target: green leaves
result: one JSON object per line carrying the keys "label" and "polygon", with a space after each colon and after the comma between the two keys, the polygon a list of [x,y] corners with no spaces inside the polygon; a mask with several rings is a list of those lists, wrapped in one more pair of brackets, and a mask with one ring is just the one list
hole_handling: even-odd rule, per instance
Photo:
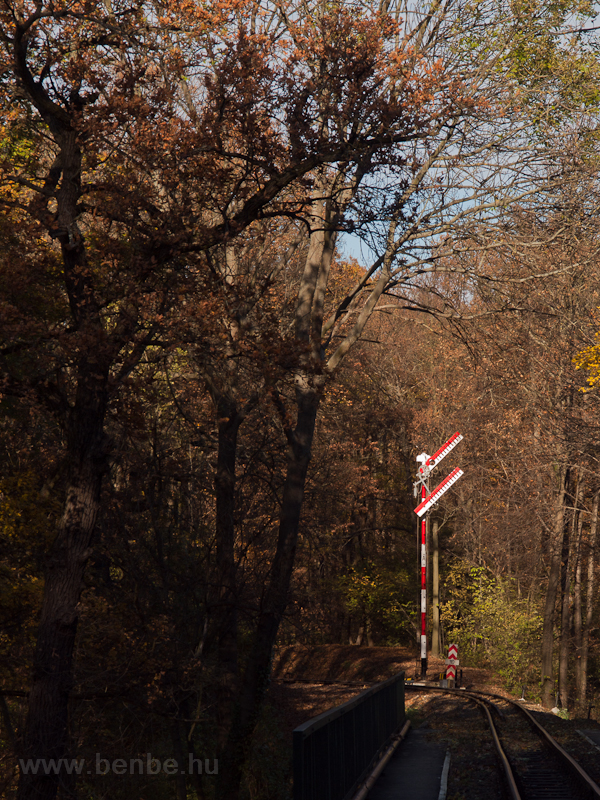
{"label": "green leaves", "polygon": [[386,631],[388,636],[386,644],[390,645],[405,642],[411,628],[410,620],[415,611],[414,604],[410,598],[408,571],[392,565],[377,564],[372,560],[367,559],[359,563],[338,579],[338,586],[343,592],[345,605],[348,611],[359,619],[365,617],[378,622]]}
{"label": "green leaves", "polygon": [[461,663],[476,666],[491,666],[503,679],[508,689],[515,689],[526,683],[535,683],[537,679],[537,665],[542,625],[541,606],[538,598],[520,598],[515,582],[493,576],[487,567],[472,566],[463,561],[457,560],[449,567],[443,595],[447,598],[442,607],[442,620],[446,641],[458,642]]}

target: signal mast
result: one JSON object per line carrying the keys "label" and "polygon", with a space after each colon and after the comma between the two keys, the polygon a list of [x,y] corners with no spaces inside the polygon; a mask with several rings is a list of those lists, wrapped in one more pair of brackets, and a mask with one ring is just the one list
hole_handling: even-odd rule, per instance
{"label": "signal mast", "polygon": [[421,587],[420,596],[421,625],[420,642],[421,678],[425,679],[427,670],[427,524],[427,513],[432,506],[436,504],[446,491],[465,473],[457,467],[429,494],[429,477],[432,471],[442,460],[464,437],[457,432],[435,452],[433,456],[423,453],[416,457],[418,464],[417,479],[414,485],[414,496],[417,497],[419,486],[421,487],[421,503],[414,509],[420,523],[420,583]]}

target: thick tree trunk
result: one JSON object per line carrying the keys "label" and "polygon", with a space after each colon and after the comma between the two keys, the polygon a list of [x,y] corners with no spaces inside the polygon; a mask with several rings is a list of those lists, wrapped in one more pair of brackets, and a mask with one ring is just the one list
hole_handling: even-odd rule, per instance
{"label": "thick tree trunk", "polygon": [[217,796],[219,800],[237,800],[244,766],[265,691],[268,685],[272,652],[279,626],[287,603],[289,587],[293,569],[307,472],[310,460],[316,417],[321,395],[313,388],[297,390],[298,413],[296,426],[293,432],[284,487],[277,546],[276,552],[262,604],[257,627],[245,671],[240,695],[235,709],[229,737],[219,761],[219,774],[217,786]]}
{"label": "thick tree trunk", "polygon": [[107,382],[111,359],[106,335],[93,284],[93,272],[88,265],[84,237],[78,226],[83,158],[81,149],[83,138],[78,131],[84,105],[77,89],[73,89],[68,107],[56,102],[47,94],[46,81],[34,79],[28,65],[29,29],[28,25],[17,25],[13,42],[14,70],[23,90],[46,124],[60,151],[46,176],[44,194],[56,198],[56,210],[47,226],[48,234],[61,244],[64,287],[68,297],[72,320],[73,362],[68,368],[68,378],[76,382],[75,400],[71,404],[65,391],[59,411],[67,434],[65,457],[68,470],[66,501],[58,533],[47,558],[43,600],[34,656],[31,688],[23,738],[22,757],[42,760],[36,774],[20,772],[18,800],[53,800],[60,785],[69,795],[71,782],[61,769],[58,774],[44,774],[52,771],[47,761],[67,756],[68,732],[68,704],[73,678],[73,657],[83,576],[98,513],[102,476],[105,470],[107,449],[103,430],[107,399]]}
{"label": "thick tree trunk", "polygon": [[[86,563],[91,553],[90,546],[98,512],[102,477],[105,470],[106,452],[103,430],[105,403],[104,392],[100,388],[94,397],[86,389],[78,392],[77,404],[71,419],[67,457],[71,474],[61,525],[47,561],[43,601],[34,657],[32,681],[25,727],[22,757],[43,760],[49,773],[48,760],[66,758],[68,751],[68,702],[73,680],[73,655],[78,619],[78,607]],[[43,762],[36,774],[21,772],[17,800],[53,800],[60,786],[68,793],[73,779],[62,769],[57,774],[46,774]]]}
{"label": "thick tree trunk", "polygon": [[545,708],[552,708],[554,698],[553,658],[554,624],[555,609],[561,573],[561,560],[564,534],[565,486],[568,479],[568,469],[562,465],[559,470],[559,484],[555,508],[553,537],[550,550],[551,554],[550,572],[549,576],[544,609],[541,657],[542,703]]}
{"label": "thick tree trunk", "polygon": [[[48,760],[66,758],[68,745],[68,702],[73,680],[73,656],[78,618],[77,608],[81,594],[83,577],[98,513],[102,478],[107,466],[107,442],[104,433],[108,378],[112,357],[95,294],[83,237],[77,227],[82,158],[76,133],[72,128],[60,130],[62,122],[54,133],[61,148],[62,179],[57,195],[56,229],[52,232],[61,244],[65,285],[77,338],[75,346],[76,362],[71,373],[76,381],[75,399],[70,407],[66,395],[63,399],[67,442],[65,451],[68,479],[65,507],[57,536],[47,557],[43,600],[33,663],[32,681],[23,739],[23,757],[45,760],[48,772],[52,772]],[[62,768],[58,774],[46,774],[43,762],[36,774],[21,772],[17,800],[53,800],[60,785],[70,795],[73,781]]]}

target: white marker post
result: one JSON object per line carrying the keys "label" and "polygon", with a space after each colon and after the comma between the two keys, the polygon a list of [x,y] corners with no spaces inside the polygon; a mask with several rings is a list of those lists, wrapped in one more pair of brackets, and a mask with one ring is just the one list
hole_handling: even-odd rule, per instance
{"label": "white marker post", "polygon": [[414,511],[420,520],[420,544],[421,626],[420,639],[421,679],[425,678],[427,670],[427,537],[426,513],[461,476],[464,472],[457,468],[429,495],[428,479],[432,470],[464,437],[457,432],[435,452],[433,456],[423,453],[417,456],[417,462],[421,465],[418,469],[417,476],[417,481],[414,485],[415,496],[417,496],[418,487],[421,486],[421,502]]}

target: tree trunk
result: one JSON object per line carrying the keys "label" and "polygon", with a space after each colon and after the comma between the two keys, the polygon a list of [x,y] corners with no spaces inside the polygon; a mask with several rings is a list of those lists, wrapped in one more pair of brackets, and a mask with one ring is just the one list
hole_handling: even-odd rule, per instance
{"label": "tree trunk", "polygon": [[576,706],[580,707],[581,703],[582,665],[582,604],[581,600],[582,580],[582,555],[581,548],[583,519],[581,513],[579,517],[575,557],[574,591],[573,604],[573,628],[575,643],[575,696]]}
{"label": "tree trunk", "polygon": [[553,537],[550,550],[551,554],[550,572],[549,576],[544,609],[541,657],[542,703],[545,708],[551,708],[553,704],[554,687],[553,666],[554,615],[561,573],[561,561],[564,533],[564,525],[565,485],[568,479],[568,469],[562,465],[559,469],[559,484],[555,508],[555,515]]}
{"label": "tree trunk", "polygon": [[374,647],[374,641],[372,637],[372,622],[371,617],[367,614],[365,626],[366,630],[367,644],[368,647]]}
{"label": "tree trunk", "polygon": [[[559,650],[558,683],[559,704],[561,708],[568,708],[568,657],[570,633],[569,621],[571,596],[570,587],[570,569],[572,538],[572,520],[571,524],[567,526],[563,536],[563,541],[561,557],[561,578],[560,582],[561,608],[561,621]],[[576,514],[572,511],[572,519]]]}
{"label": "tree trunk", "polygon": [[217,787],[217,800],[237,800],[244,766],[248,753],[253,732],[260,712],[262,700],[269,681],[272,652],[279,626],[287,603],[289,587],[293,569],[307,472],[310,460],[316,417],[320,401],[320,393],[311,387],[297,389],[298,416],[296,426],[290,437],[290,449],[284,488],[276,552],[259,616],[257,628],[248,660],[227,743],[219,759],[220,766]]}
{"label": "tree trunk", "polygon": [[[105,470],[106,450],[103,433],[103,426],[106,401],[102,389],[93,397],[84,389],[78,395],[70,426],[67,458],[71,471],[64,512],[57,537],[48,556],[41,614],[33,663],[33,674],[24,734],[22,757],[47,760],[66,758],[68,743],[68,703],[73,681],[73,655],[78,619],[78,607],[86,563],[91,553],[90,546],[98,512],[102,477]],[[20,772],[18,800],[53,800],[59,787],[64,787],[68,794],[73,779],[62,770],[57,774],[44,774],[43,768],[36,774]]]}
{"label": "tree trunk", "polygon": [[[68,470],[66,500],[57,536],[47,556],[43,600],[34,656],[31,687],[23,737],[22,757],[45,760],[63,758],[67,755],[68,735],[68,703],[73,680],[73,656],[78,619],[78,607],[84,573],[99,508],[102,477],[106,467],[107,445],[104,434],[108,376],[114,353],[107,338],[93,283],[93,271],[88,264],[84,236],[78,226],[83,156],[75,118],[46,94],[45,83],[34,79],[27,64],[27,38],[24,26],[14,40],[15,70],[27,95],[46,123],[60,151],[47,178],[46,185],[55,190],[56,212],[48,231],[61,245],[64,287],[69,301],[74,336],[73,360],[67,374],[76,382],[75,397],[71,405],[66,391],[61,398],[59,414],[66,431],[65,457]],[[53,800],[60,785],[71,796],[72,779],[63,772],[46,775],[42,765],[37,774],[20,772],[18,800]],[[77,107],[78,90],[73,90],[73,108]],[[121,334],[118,323],[113,333]]]}
{"label": "tree trunk", "polygon": [[595,572],[594,567],[597,533],[598,513],[600,494],[598,491],[594,497],[590,528],[589,549],[587,569],[586,606],[585,626],[582,639],[580,703],[583,710],[587,702],[587,676],[589,645],[589,640],[592,621],[594,589],[594,580]]}
{"label": "tree trunk", "polygon": [[[172,723],[172,733],[173,751],[177,764],[186,764],[182,743],[181,734],[181,725],[177,711],[176,709]],[[176,796],[177,800],[187,800],[187,782],[185,770],[179,770],[175,778],[176,790]]]}
{"label": "tree trunk", "polygon": [[218,737],[219,745],[223,747],[231,721],[231,708],[237,673],[237,608],[234,511],[235,506],[237,440],[242,417],[237,413],[233,403],[222,399],[217,403],[218,425],[218,448],[215,481],[216,507],[216,562],[217,572],[215,584],[217,594],[215,621],[219,670],[219,680],[217,690]]}
{"label": "tree trunk", "polygon": [[578,471],[573,471],[573,478],[575,485],[572,496],[573,502],[570,519],[563,541],[561,564],[561,592],[562,596],[561,619],[561,631],[559,653],[559,679],[558,686],[560,707],[565,709],[569,708],[569,677],[568,673],[569,661],[569,652],[571,645],[571,624],[573,610],[571,600],[571,574],[576,570],[577,556],[576,552],[577,546],[575,534],[579,519],[579,507],[581,482]]}
{"label": "tree trunk", "polygon": [[235,553],[234,548],[235,538],[234,517],[235,503],[237,440],[242,418],[229,403],[225,409],[220,402],[218,409],[219,420],[218,429],[218,449],[215,479],[216,507],[216,558],[220,596],[219,601],[219,660],[223,668],[234,674],[237,670],[237,631]]}

